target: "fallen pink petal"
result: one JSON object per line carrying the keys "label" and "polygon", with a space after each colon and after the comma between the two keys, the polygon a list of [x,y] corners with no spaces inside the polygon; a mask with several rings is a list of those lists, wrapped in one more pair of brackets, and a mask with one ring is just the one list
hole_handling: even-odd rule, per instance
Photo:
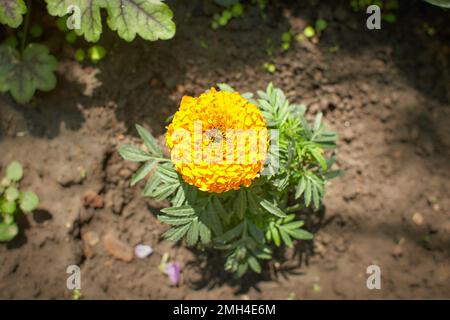
{"label": "fallen pink petal", "polygon": [[141,259],[147,258],[149,256],[153,253],[153,250],[151,246],[147,245],[139,244],[140,245],[136,245],[134,252],[135,252],[135,256]]}
{"label": "fallen pink petal", "polygon": [[179,263],[175,262],[176,263],[171,263],[167,264],[165,271],[169,278],[173,286],[174,285],[178,285],[180,278],[181,268]]}

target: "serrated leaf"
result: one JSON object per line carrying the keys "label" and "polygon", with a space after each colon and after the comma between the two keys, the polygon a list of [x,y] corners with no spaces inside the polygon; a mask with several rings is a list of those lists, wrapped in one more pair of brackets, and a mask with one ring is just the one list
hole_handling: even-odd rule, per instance
{"label": "serrated leaf", "polygon": [[87,41],[94,42],[98,41],[102,32],[101,9],[105,8],[108,14],[107,22],[109,27],[113,30],[118,32],[119,36],[127,41],[132,41],[138,35],[147,40],[154,41],[160,39],[169,39],[174,36],[176,27],[172,20],[173,14],[169,7],[162,0],[46,0],[49,14],[62,17],[67,14],[68,7],[75,4],[80,10],[81,15],[80,28],[74,31],[79,35],[83,35]]}
{"label": "serrated leaf", "polygon": [[176,216],[188,216],[193,215],[195,214],[195,210],[192,206],[186,205],[185,206],[175,207],[173,207],[161,209],[161,212],[165,213],[169,215]]}
{"label": "serrated leaf", "polygon": [[144,142],[150,153],[156,156],[162,156],[162,153],[154,137],[143,127],[139,125],[136,125],[136,128],[140,137],[141,137]]}
{"label": "serrated leaf", "polygon": [[18,181],[22,179],[23,175],[23,169],[22,165],[18,162],[16,161],[12,161],[8,166],[6,170],[6,176],[9,180],[17,182]]}
{"label": "serrated leaf", "polygon": [[185,197],[184,190],[182,187],[178,187],[178,189],[176,193],[174,198],[172,200],[172,204],[174,207],[178,207],[182,205],[186,198]]}
{"label": "serrated leaf", "polygon": [[247,203],[246,194],[245,190],[242,190],[242,189],[238,191],[237,199],[235,201],[234,209],[238,217],[242,219],[244,217],[247,207]]}
{"label": "serrated leaf", "polygon": [[309,206],[311,202],[312,190],[311,181],[308,179],[306,179],[306,185],[304,195],[304,199],[306,207],[308,207]]}
{"label": "serrated leaf", "polygon": [[172,38],[175,34],[176,26],[172,20],[173,14],[169,7],[163,1],[157,0],[107,0],[107,7],[108,15],[107,23],[110,28],[118,32],[119,36],[127,41],[132,41],[138,35],[147,40],[154,41],[160,39],[164,40]]}
{"label": "serrated leaf", "polygon": [[151,156],[143,150],[133,145],[127,144],[125,144],[120,147],[118,151],[122,158],[129,161],[138,162],[142,162],[147,161],[151,159]]}
{"label": "serrated leaf", "polygon": [[204,244],[209,244],[211,240],[211,231],[205,224],[200,221],[199,222],[199,233],[201,241]]}
{"label": "serrated leaf", "polygon": [[215,211],[213,205],[209,202],[206,208],[206,211],[203,212],[201,216],[201,221],[205,223],[213,232],[215,235],[219,235],[223,233],[223,229],[221,220],[219,217],[219,213]]}
{"label": "serrated leaf", "polygon": [[25,212],[31,212],[36,209],[39,203],[39,197],[33,192],[24,192],[20,194],[19,202],[21,210]]}
{"label": "serrated leaf", "polygon": [[170,185],[166,185],[159,188],[153,193],[153,197],[158,200],[162,200],[166,199],[174,192],[175,192],[178,187],[178,185],[168,184]]}
{"label": "serrated leaf", "polygon": [[179,183],[178,176],[177,172],[161,165],[162,166],[159,166],[157,170],[157,174],[160,176],[163,181],[170,183]]}
{"label": "serrated leaf", "polygon": [[175,242],[179,241],[182,237],[186,234],[190,227],[190,224],[188,224],[178,227],[173,227],[163,234],[164,237],[169,240]]}
{"label": "serrated leaf", "polygon": [[312,188],[312,196],[313,202],[315,209],[319,209],[321,201],[320,196],[318,190],[318,188],[314,185]]}
{"label": "serrated leaf", "polygon": [[143,179],[150,173],[157,163],[156,161],[150,161],[145,164],[132,176],[131,180],[130,185],[133,186],[137,183]]}
{"label": "serrated leaf", "polygon": [[187,233],[187,237],[186,238],[188,246],[192,246],[196,244],[198,240],[199,236],[199,231],[200,227],[198,219],[194,219],[191,224],[189,229]]}
{"label": "serrated leaf", "polygon": [[0,45],[0,91],[5,92],[9,91],[15,100],[20,103],[25,103],[31,100],[36,90],[48,91],[53,89],[56,85],[56,77],[54,73],[57,67],[58,62],[54,56],[50,55],[49,50],[45,45],[39,44],[29,44],[25,49],[21,55],[18,50],[7,45]]}
{"label": "serrated leaf", "polygon": [[0,223],[0,241],[9,241],[13,239],[18,233],[18,228],[17,224],[13,223],[12,224]]}
{"label": "serrated leaf", "polygon": [[306,186],[306,181],[305,177],[302,177],[300,180],[299,184],[296,186],[295,199],[297,199],[302,195],[305,190]]}
{"label": "serrated leaf", "polygon": [[286,217],[286,214],[273,204],[267,200],[263,199],[260,203],[261,206],[270,213],[278,217],[282,218]]}
{"label": "serrated leaf", "polygon": [[143,195],[148,197],[152,197],[155,191],[155,190],[160,183],[161,181],[160,177],[156,174],[154,173],[148,180],[143,192]]}
{"label": "serrated leaf", "polygon": [[214,240],[218,241],[216,242],[227,243],[241,235],[244,229],[244,225],[245,224],[241,223],[240,224],[233,228],[229,230],[219,237],[218,237]]}
{"label": "serrated leaf", "polygon": [[23,19],[23,14],[27,13],[27,8],[23,0],[0,0],[0,23],[5,24],[13,28],[17,28],[22,23]]}
{"label": "serrated leaf", "polygon": [[193,216],[183,217],[176,217],[163,215],[159,215],[157,216],[158,220],[159,220],[164,223],[175,226],[183,225],[189,223],[193,221]]}

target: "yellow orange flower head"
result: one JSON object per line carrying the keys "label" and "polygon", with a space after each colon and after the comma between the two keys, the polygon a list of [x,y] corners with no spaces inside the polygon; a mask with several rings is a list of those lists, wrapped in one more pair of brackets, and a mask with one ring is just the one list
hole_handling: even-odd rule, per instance
{"label": "yellow orange flower head", "polygon": [[215,193],[222,193],[232,189],[236,190],[243,186],[249,187],[254,179],[258,177],[263,168],[268,146],[268,134],[266,124],[261,112],[255,104],[250,103],[237,92],[217,91],[212,87],[211,90],[196,97],[183,96],[179,110],[175,114],[172,122],[167,128],[166,142],[171,154],[171,158],[177,170],[188,184],[197,186],[200,190]]}

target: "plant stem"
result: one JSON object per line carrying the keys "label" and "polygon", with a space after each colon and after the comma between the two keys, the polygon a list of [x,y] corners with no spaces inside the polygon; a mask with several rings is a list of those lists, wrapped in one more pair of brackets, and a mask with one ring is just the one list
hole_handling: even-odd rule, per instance
{"label": "plant stem", "polygon": [[24,27],[23,31],[23,35],[21,39],[21,46],[20,51],[22,54],[25,49],[26,41],[29,28],[29,24],[31,8],[31,0],[28,0],[27,3],[27,12],[26,14]]}

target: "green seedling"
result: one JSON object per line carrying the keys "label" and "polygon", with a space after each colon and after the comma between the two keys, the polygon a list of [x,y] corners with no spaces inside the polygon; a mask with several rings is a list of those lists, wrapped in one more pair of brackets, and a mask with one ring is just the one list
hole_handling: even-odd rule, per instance
{"label": "green seedling", "polygon": [[94,45],[88,49],[88,55],[90,59],[93,63],[96,63],[101,60],[106,56],[106,49],[103,47],[99,45]]}
{"label": "green seedling", "polygon": [[82,49],[80,48],[75,51],[74,56],[75,60],[77,60],[79,62],[83,62],[85,59],[85,51]]}
{"label": "green seedling", "polygon": [[23,168],[17,161],[13,161],[7,166],[5,176],[0,183],[0,241],[5,242],[10,241],[16,237],[19,231],[18,225],[15,221],[15,217],[18,211],[29,213],[36,209],[40,200],[34,192],[25,191],[27,192],[20,191],[18,185],[23,176]]}

